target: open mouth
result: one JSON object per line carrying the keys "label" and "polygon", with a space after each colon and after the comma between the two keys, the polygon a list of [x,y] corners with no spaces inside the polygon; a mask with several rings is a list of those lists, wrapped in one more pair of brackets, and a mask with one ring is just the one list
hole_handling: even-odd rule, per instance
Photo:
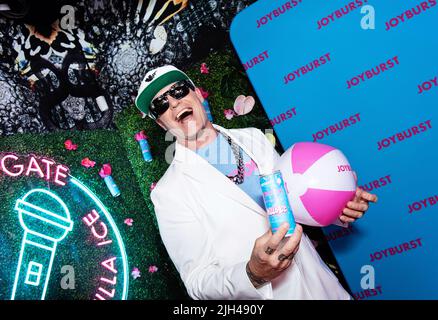
{"label": "open mouth", "polygon": [[184,121],[189,119],[192,115],[193,114],[193,110],[190,108],[185,108],[179,112],[176,117],[175,120],[179,122],[184,122]]}

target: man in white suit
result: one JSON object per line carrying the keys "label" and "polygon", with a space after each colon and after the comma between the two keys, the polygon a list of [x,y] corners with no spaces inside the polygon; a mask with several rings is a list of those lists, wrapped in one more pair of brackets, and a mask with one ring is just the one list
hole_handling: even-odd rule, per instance
{"label": "man in white suit", "polygon": [[[176,137],[175,156],[168,169],[151,193],[162,240],[183,281],[190,296],[194,299],[351,299],[350,295],[344,290],[337,279],[320,258],[307,236],[303,234],[301,225],[297,225],[293,236],[284,238],[289,226],[284,223],[274,235],[270,229],[263,202],[261,189],[258,180],[258,175],[271,172],[279,156],[271,144],[260,130],[253,128],[227,130],[210,122],[205,112],[202,95],[185,73],[172,66],[164,66],[148,72],[142,82],[136,100],[136,106]],[[377,200],[376,196],[358,189],[356,198],[348,203],[339,220],[344,223],[352,222],[363,215],[368,208],[368,202]]]}

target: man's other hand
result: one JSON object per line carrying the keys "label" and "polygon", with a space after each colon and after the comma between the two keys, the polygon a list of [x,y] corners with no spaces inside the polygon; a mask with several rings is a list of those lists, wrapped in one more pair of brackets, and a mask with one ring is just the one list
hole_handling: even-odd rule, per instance
{"label": "man's other hand", "polygon": [[373,203],[377,202],[377,195],[369,193],[357,187],[355,198],[347,203],[347,206],[343,210],[342,214],[339,219],[345,223],[353,222],[362,217],[369,207],[369,202],[373,202]]}

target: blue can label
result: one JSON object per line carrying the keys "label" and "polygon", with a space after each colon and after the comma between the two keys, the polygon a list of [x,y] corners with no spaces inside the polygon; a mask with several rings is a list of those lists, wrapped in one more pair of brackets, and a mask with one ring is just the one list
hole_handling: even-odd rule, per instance
{"label": "blue can label", "polygon": [[272,232],[275,233],[283,222],[288,222],[290,226],[286,236],[292,235],[295,229],[295,222],[290,204],[288,200],[282,176],[280,171],[277,171],[272,174],[260,176],[260,183],[263,194],[263,197]]}
{"label": "blue can label", "polygon": [[210,108],[208,101],[205,99],[204,98],[203,104],[207,117],[210,122],[213,122],[213,119]]}
{"label": "blue can label", "polygon": [[113,197],[116,197],[120,195],[120,192],[118,187],[112,177],[113,176],[106,176],[104,179],[105,182]]}
{"label": "blue can label", "polygon": [[140,147],[143,155],[144,160],[147,162],[153,161],[152,160],[152,156],[150,150],[149,144],[148,144],[147,140],[143,139],[141,140],[139,140]]}

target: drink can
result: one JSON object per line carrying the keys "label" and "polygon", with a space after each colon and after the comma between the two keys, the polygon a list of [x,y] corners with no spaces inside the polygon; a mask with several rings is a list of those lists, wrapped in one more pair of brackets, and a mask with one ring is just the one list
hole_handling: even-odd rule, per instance
{"label": "drink can", "polygon": [[208,102],[205,98],[203,102],[204,103],[202,103],[206,113],[207,117],[210,122],[213,122],[213,118],[212,116],[210,107]]}
{"label": "drink can", "polygon": [[146,162],[151,162],[152,160],[152,154],[151,154],[149,145],[146,139],[141,139],[143,140],[139,140],[139,142],[143,157]]}
{"label": "drink can", "polygon": [[291,236],[295,229],[296,224],[295,221],[285,188],[283,179],[280,171],[276,171],[272,173],[264,175],[260,175],[260,183],[263,194],[263,197],[272,232],[275,233],[283,222],[288,222],[290,227],[285,236]]}
{"label": "drink can", "polygon": [[113,197],[117,197],[121,194],[120,193],[119,189],[117,185],[113,179],[112,176],[106,176],[104,179],[105,182],[107,186]]}

